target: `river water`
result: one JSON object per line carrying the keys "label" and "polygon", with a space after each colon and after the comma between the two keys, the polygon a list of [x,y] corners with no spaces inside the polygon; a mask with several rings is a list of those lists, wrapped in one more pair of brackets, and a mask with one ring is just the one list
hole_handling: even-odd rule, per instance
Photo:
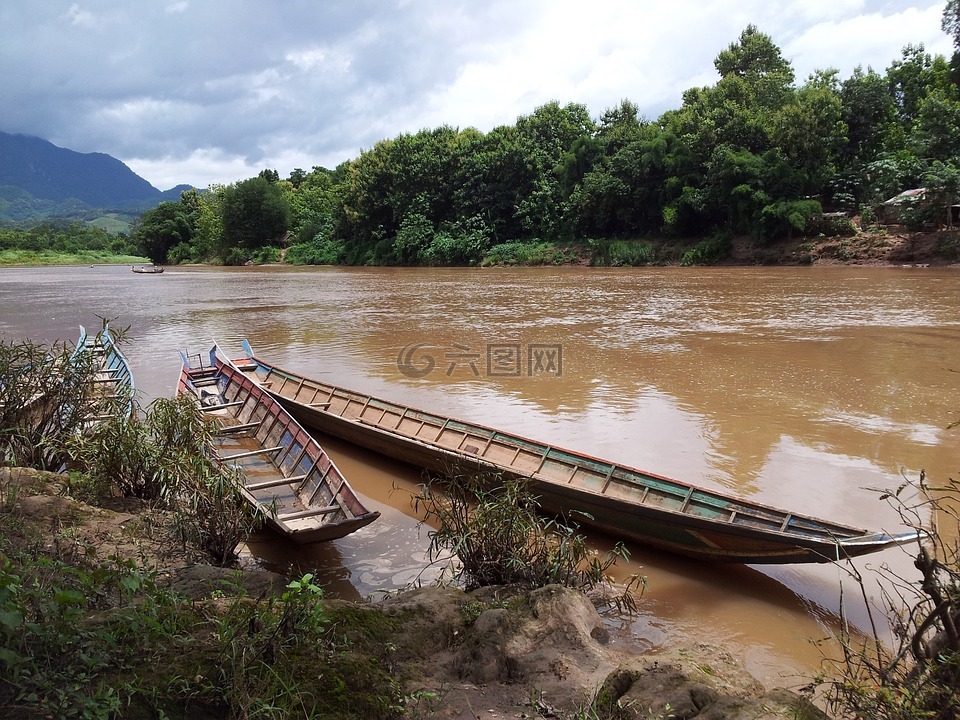
{"label": "river water", "polygon": [[[170,268],[161,276],[136,275],[125,267],[0,269],[0,338],[75,341],[80,323],[97,330],[101,317],[131,328],[126,348],[143,402],[173,393],[179,370],[178,349],[205,350],[215,338],[229,352],[246,336],[259,354],[283,367],[405,404],[486,424],[625,464],[803,513],[870,529],[901,530],[900,518],[877,494],[925,471],[932,483],[960,473],[960,430],[945,427],[960,418],[960,270],[924,268],[795,268],[625,269],[551,268],[516,269]],[[632,545],[631,562],[617,571],[621,578],[640,571],[649,581],[639,617],[609,617],[631,647],[649,650],[706,640],[730,647],[768,685],[798,685],[815,672],[824,651],[815,644],[836,630],[842,601],[853,624],[866,628],[869,619],[841,569],[833,566],[746,567],[697,563]],[[356,598],[434,578],[439,570],[427,566],[427,537],[409,500],[421,476],[416,471],[328,438],[321,438],[354,486],[383,516],[377,523],[347,538],[308,549],[295,548],[266,533],[250,541],[244,560],[289,572],[315,571],[331,595]],[[869,575],[881,565],[913,578],[910,556],[895,548],[860,560],[855,567]],[[590,541],[600,553],[611,547],[611,540],[593,534]]]}

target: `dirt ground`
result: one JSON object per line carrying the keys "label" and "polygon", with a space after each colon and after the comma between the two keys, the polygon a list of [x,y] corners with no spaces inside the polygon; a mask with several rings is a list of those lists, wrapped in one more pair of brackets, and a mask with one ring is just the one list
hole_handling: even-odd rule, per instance
{"label": "dirt ground", "polygon": [[909,232],[898,225],[885,228],[868,230],[849,237],[825,237],[785,239],[769,245],[759,246],[750,238],[739,238],[734,241],[732,254],[727,263],[739,265],[752,264],[877,265],[941,266],[960,263],[960,230],[943,230],[929,233]]}
{"label": "dirt ground", "polygon": [[[611,637],[591,600],[579,592],[555,585],[527,592],[509,588],[486,588],[469,594],[451,587],[427,587],[407,591],[377,602],[361,603],[365,611],[404,616],[403,637],[388,639],[399,648],[395,673],[407,697],[412,699],[411,716],[442,720],[488,718],[668,718],[729,719],[818,718],[826,717],[798,695],[782,690],[766,691],[727,650],[706,643],[652,655],[634,655]],[[219,578],[237,578],[234,570],[209,566],[170,541],[167,518],[138,501],[118,499],[98,508],[61,496],[61,476],[28,470],[0,468],[0,505],[46,537],[47,550],[59,557],[84,556],[131,558],[140,566],[159,570],[174,589],[188,597],[205,598]],[[244,571],[240,582],[251,596],[282,590],[289,579],[264,570]],[[598,707],[599,698],[606,698],[608,715],[587,715],[588,709]]]}

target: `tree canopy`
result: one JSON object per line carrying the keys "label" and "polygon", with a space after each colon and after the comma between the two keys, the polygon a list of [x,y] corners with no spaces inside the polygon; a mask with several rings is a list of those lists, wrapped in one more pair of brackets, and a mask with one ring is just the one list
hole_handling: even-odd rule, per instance
{"label": "tree canopy", "polygon": [[[771,37],[751,24],[715,57],[716,83],[686,90],[680,106],[651,121],[627,98],[593,118],[584,104],[551,101],[489,132],[443,126],[384,139],[334,170],[296,168],[286,180],[270,168],[247,180],[189,195],[143,215],[135,236],[143,251],[154,260],[212,259],[230,263],[277,258],[280,248],[289,246],[288,261],[363,264],[474,264],[498,247],[625,238],[677,238],[749,235],[761,241],[806,231],[813,218],[828,210],[865,211],[903,189],[937,183],[948,190],[960,164],[960,86],[947,58],[930,55],[922,45],[907,45],[884,73],[858,67],[847,79],[831,68],[820,69],[798,85],[793,68]],[[960,1],[951,0],[944,11],[943,28],[960,44]]]}

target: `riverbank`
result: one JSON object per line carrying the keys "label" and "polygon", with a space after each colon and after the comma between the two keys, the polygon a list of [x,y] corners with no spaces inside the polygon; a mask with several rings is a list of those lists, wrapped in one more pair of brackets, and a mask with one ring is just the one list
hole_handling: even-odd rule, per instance
{"label": "riverbank", "polygon": [[[909,232],[897,226],[863,231],[851,236],[790,238],[770,243],[760,243],[749,237],[735,238],[718,249],[710,241],[665,239],[592,241],[580,243],[510,243],[493,248],[484,259],[483,265],[545,266],[564,265],[597,266],[642,266],[705,265],[738,266],[777,265],[788,266],[809,265],[946,266],[960,263],[960,230],[950,229],[927,232]],[[149,260],[143,257],[88,251],[72,254],[49,251],[0,250],[0,267],[18,267],[68,265],[116,265],[149,264]],[[281,262],[272,264],[285,265],[285,250],[280,252]]]}
{"label": "riverbank", "polygon": [[729,264],[742,265],[758,264],[769,265],[901,265],[945,266],[960,263],[960,230],[943,230],[928,232],[909,232],[899,227],[863,232],[847,237],[822,237],[785,240],[760,247],[748,239],[740,239],[733,243]]}
{"label": "riverbank", "polygon": [[68,253],[49,250],[43,251],[35,251],[12,249],[0,250],[0,267],[72,266],[93,265],[128,265],[150,263],[146,257],[127,255],[118,255],[107,252],[97,251],[82,251],[75,253]]}
{"label": "riverbank", "polygon": [[[45,593],[88,632],[86,656],[97,658],[95,642],[107,629],[114,655],[133,638],[138,644],[137,657],[98,659],[102,666],[88,668],[74,693],[89,694],[92,702],[108,689],[124,708],[123,717],[221,717],[225,710],[223,697],[253,706],[274,701],[269,694],[278,693],[313,717],[526,718],[791,718],[824,718],[801,696],[782,690],[766,691],[727,650],[704,642],[651,655],[638,654],[605,626],[593,602],[579,592],[554,586],[535,589],[487,588],[470,593],[447,587],[425,587],[399,592],[377,602],[324,601],[319,642],[308,643],[283,629],[303,621],[302,614],[282,613],[274,631],[269,626],[271,616],[256,609],[291,607],[291,579],[257,568],[238,570],[205,565],[173,540],[169,518],[138,501],[115,499],[98,508],[66,496],[63,476],[27,470],[0,469],[0,517],[6,562],[1,579],[20,581],[20,593],[28,592],[32,572],[45,573]],[[99,595],[93,580],[87,581],[86,600],[58,587],[59,578],[48,574],[56,562],[77,579],[106,575],[109,567],[127,568],[121,585],[131,591],[115,600]],[[250,684],[225,655],[225,633],[253,667],[248,653],[269,652],[269,671],[287,684]],[[8,687],[0,693],[7,718],[40,718],[49,714],[44,704],[11,697],[17,689]],[[23,628],[11,621],[13,610],[3,606],[5,644],[11,649]],[[0,582],[0,605],[11,603],[11,584]],[[149,615],[155,605],[180,615],[180,619]],[[47,619],[45,633],[57,630],[56,620]]]}

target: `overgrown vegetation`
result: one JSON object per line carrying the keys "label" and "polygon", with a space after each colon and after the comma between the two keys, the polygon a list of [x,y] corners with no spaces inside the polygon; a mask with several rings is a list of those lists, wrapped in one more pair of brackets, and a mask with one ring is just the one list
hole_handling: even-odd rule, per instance
{"label": "overgrown vegetation", "polygon": [[[451,578],[469,590],[491,585],[525,584],[534,588],[554,584],[587,590],[599,587],[609,587],[608,572],[617,561],[628,557],[628,550],[620,543],[603,558],[592,555],[585,538],[569,520],[546,517],[540,510],[539,503],[525,482],[517,478],[493,477],[454,471],[443,480],[433,480],[425,484],[414,500],[416,506],[423,511],[425,521],[435,520],[438,528],[429,532],[429,552],[432,560],[453,556],[456,560]],[[643,588],[644,579],[636,575],[620,592],[614,600],[620,607],[635,609],[636,591]]]}
{"label": "overgrown vegetation", "polygon": [[134,263],[143,261],[144,256],[139,247],[124,234],[111,234],[101,227],[63,221],[44,221],[26,229],[0,228],[0,266],[13,265],[93,264],[100,263]]}
{"label": "overgrown vegetation", "polygon": [[218,462],[213,447],[220,425],[215,419],[205,416],[193,396],[181,395],[173,399],[157,398],[141,416],[115,416],[70,440],[69,452],[73,467],[82,471],[99,485],[129,497],[141,498],[173,511],[181,540],[190,546],[200,548],[215,564],[229,564],[236,559],[236,549],[263,520],[261,514],[244,499],[238,490],[242,483],[242,470]]}
{"label": "overgrown vegetation", "polygon": [[[92,356],[89,352],[76,352],[65,344],[47,346],[29,341],[0,341],[0,463],[46,470],[60,470],[68,461],[68,445],[93,419],[119,410],[130,399],[123,396],[112,397],[94,391],[95,369]],[[115,338],[122,342],[124,333],[115,331]]]}
{"label": "overgrown vegetation", "polygon": [[[798,82],[791,64],[770,37],[751,24],[713,60],[718,75],[714,85],[687,89],[679,106],[654,119],[643,118],[637,105],[627,99],[593,118],[584,104],[549,102],[489,132],[443,126],[383,140],[336,168],[296,169],[283,181],[274,169],[229,186],[185,193],[179,203],[166,203],[144,214],[133,235],[143,252],[159,263],[203,260],[233,264],[263,261],[257,249],[290,247],[289,262],[389,265],[550,264],[569,260],[561,248],[589,244],[598,251],[594,265],[635,265],[653,263],[647,242],[666,246],[669,258],[678,258],[693,239],[749,236],[763,244],[792,236],[851,231],[850,221],[824,219],[823,213],[869,211],[905,189],[924,188],[928,191],[904,219],[911,228],[946,223],[946,206],[958,201],[960,166],[960,75],[947,58],[928,53],[922,45],[907,45],[883,73],[857,67],[847,79],[827,66]],[[688,263],[716,262],[720,248],[710,245],[686,253]],[[956,6],[951,2],[944,13],[945,31],[956,29]]]}
{"label": "overgrown vegetation", "polygon": [[68,541],[69,525],[57,531],[65,537],[23,536],[30,531],[17,509],[15,484],[0,481],[0,715],[6,718],[81,718],[148,717],[185,718],[393,718],[402,715],[403,700],[381,661],[383,635],[354,622],[349,637],[342,629],[342,609],[327,610],[321,590],[308,575],[291,582],[280,594],[251,599],[237,583],[227,580],[211,586],[208,598],[188,598],[168,589],[155,569],[140,569],[131,561],[99,558],[94,547],[79,547]]}
{"label": "overgrown vegetation", "polygon": [[[327,612],[322,593],[309,574],[288,584],[283,593],[250,599],[238,584],[222,585],[207,599],[189,599],[169,590],[155,568],[103,553],[96,539],[77,535],[74,514],[58,513],[45,522],[28,522],[20,501],[37,490],[31,470],[0,468],[0,716],[8,718],[218,717],[239,718],[393,718],[403,713],[403,699],[382,660],[382,636],[353,623],[349,635],[342,630],[339,611]],[[64,346],[48,347],[25,341],[0,344],[0,436],[3,464],[47,468],[72,467],[68,475],[52,475],[67,493],[78,489],[85,499],[108,499],[116,495],[136,497],[165,513],[171,540],[185,541],[219,564],[235,559],[235,548],[259,520],[239,494],[237,473],[216,461],[208,451],[218,429],[190,397],[157,400],[139,417],[118,416],[93,423],[83,404],[91,375],[90,360]],[[135,522],[130,532],[158,532]]]}
{"label": "overgrown vegetation", "polygon": [[[829,709],[840,716],[879,720],[952,720],[960,716],[960,544],[960,483],[951,479],[944,486],[930,487],[921,472],[919,484],[920,502],[908,497],[907,491],[916,487],[911,483],[905,483],[895,491],[885,495],[899,510],[904,521],[916,529],[930,529],[932,520],[932,530],[917,550],[914,565],[919,572],[919,580],[897,576],[886,566],[880,570],[885,587],[885,614],[891,621],[893,648],[879,638],[880,621],[874,617],[873,605],[866,601],[874,630],[872,640],[862,640],[851,631],[840,637],[844,656],[835,663],[839,677],[820,678],[828,690]],[[849,571],[866,597],[866,579],[854,568]]]}
{"label": "overgrown vegetation", "polygon": [[[130,399],[123,395],[95,394],[93,355],[58,344],[51,347],[29,341],[0,341],[0,460],[4,465],[49,470],[71,469],[69,484],[82,488],[87,496],[108,496],[114,494],[146,500],[175,512],[182,540],[203,550],[214,562],[225,564],[235,559],[235,549],[262,520],[239,492],[240,471],[219,462],[212,450],[219,427],[216,421],[204,415],[193,397],[159,398],[140,415],[120,411]],[[114,330],[114,341],[123,343],[125,332]]]}

